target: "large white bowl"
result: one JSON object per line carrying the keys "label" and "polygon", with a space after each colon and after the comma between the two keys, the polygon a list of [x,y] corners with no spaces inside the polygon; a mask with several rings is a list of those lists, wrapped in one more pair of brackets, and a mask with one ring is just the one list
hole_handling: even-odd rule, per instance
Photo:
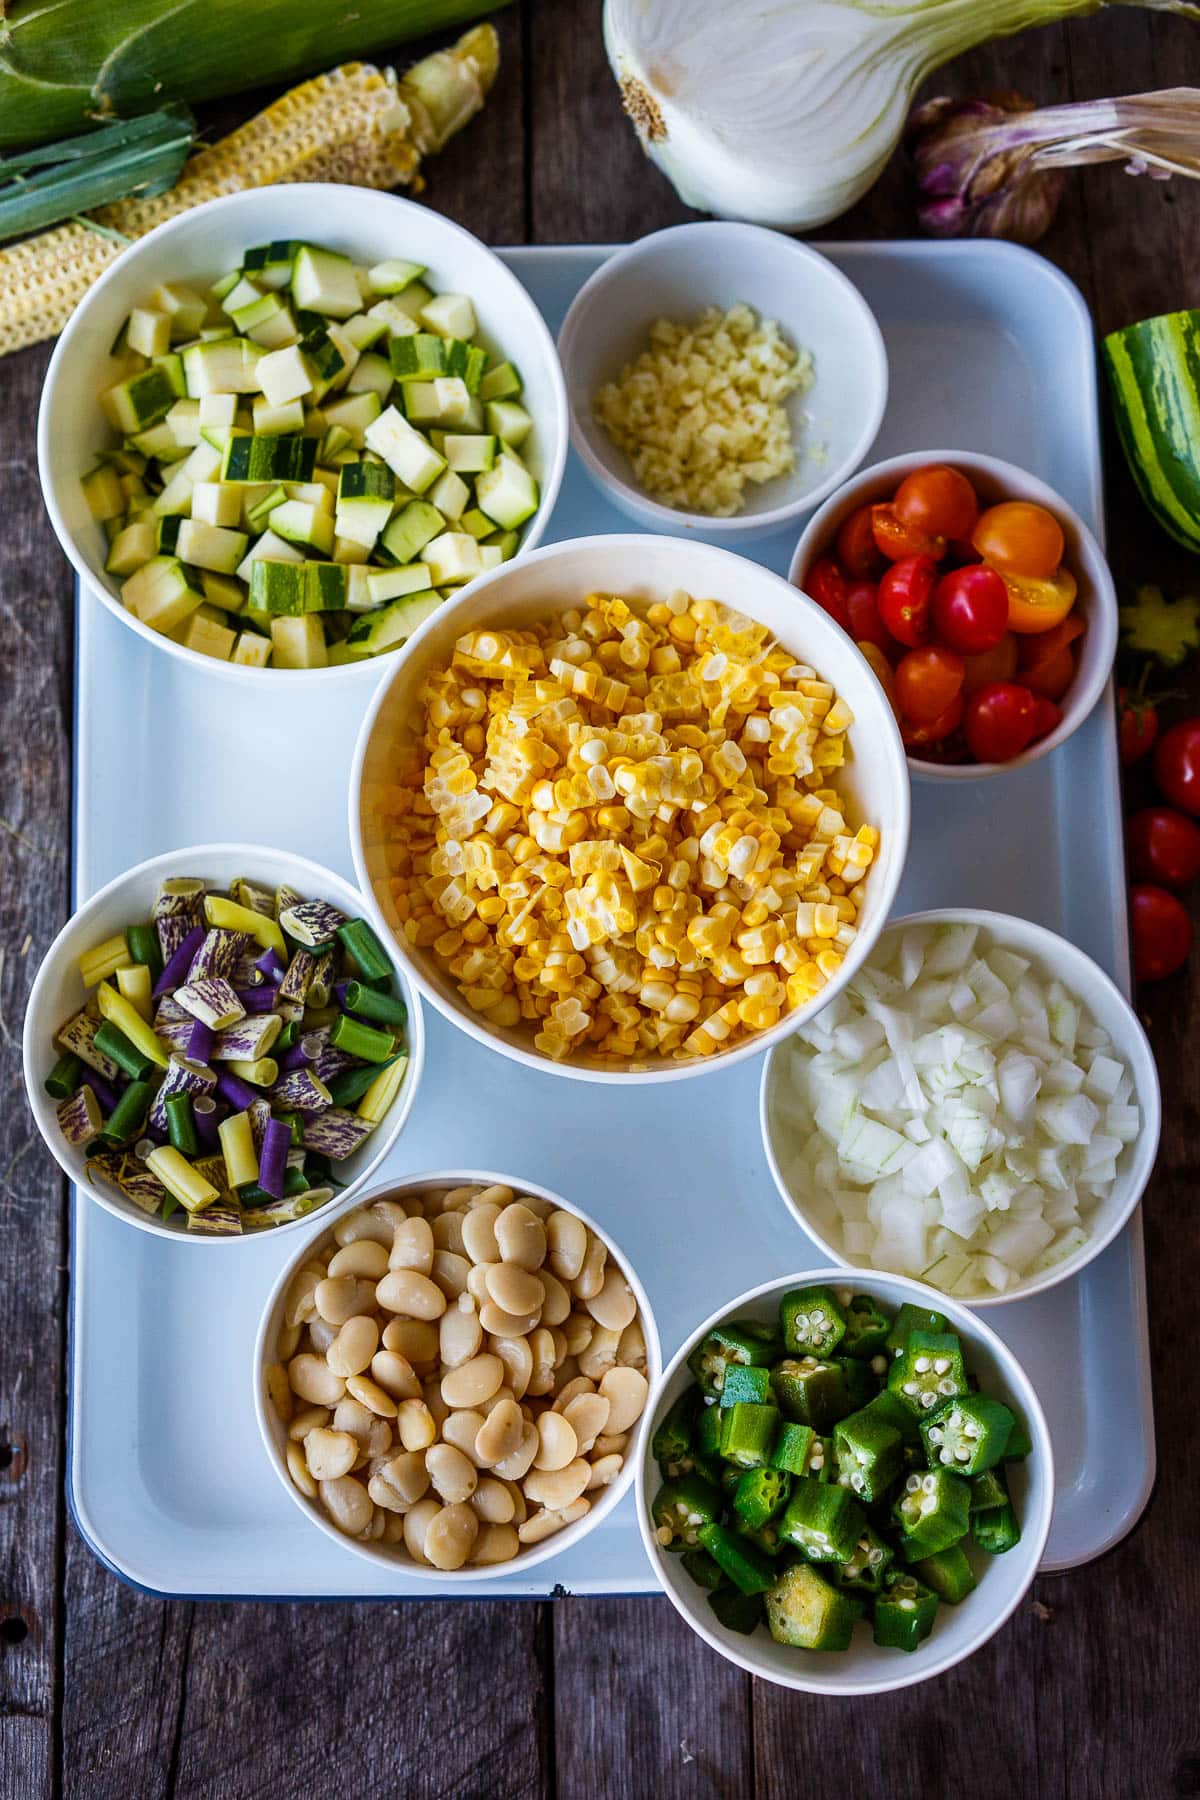
{"label": "large white bowl", "polygon": [[[326,898],[350,917],[366,915],[362,897],[351,884],[320,864],[284,851],[248,845],[212,844],[171,851],[134,866],[101,889],[68,920],[45,954],[30,993],[23,1026],[24,1079],[30,1108],[45,1143],[71,1182],[107,1211],[138,1228],[187,1245],[207,1248],[234,1246],[251,1239],[188,1231],[179,1214],[173,1223],[142,1212],[115,1189],[88,1179],[84,1151],[68,1144],[58,1126],[55,1101],[45,1093],[44,1082],[59,1055],[53,1037],[61,1025],[84,1005],[87,994],[78,970],[78,956],[136,922],[148,919],[162,880],[192,874],[225,885],[240,875],[273,887],[287,883],[308,898]],[[423,1068],[425,1041],[420,1002],[393,954],[394,971],[408,1010],[408,1065],[401,1090],[387,1116],[354,1155],[337,1165],[338,1178],[352,1195],[362,1187],[394,1145],[412,1109]],[[250,1236],[254,1238],[307,1227],[326,1216],[324,1210]]]}
{"label": "large white bowl", "polygon": [[113,433],[99,406],[99,392],[120,377],[110,349],[129,311],[165,280],[209,282],[238,261],[246,248],[265,241],[306,239],[370,262],[397,256],[423,262],[437,290],[467,292],[475,304],[483,344],[518,366],[524,385],[522,400],[535,421],[527,459],[542,488],[539,510],[523,529],[523,545],[536,545],[544,531],[561,483],[568,437],[565,391],[553,340],[527,291],[492,251],[461,227],[422,205],[382,192],[346,185],[296,183],[255,189],[209,201],[154,229],[125,251],[90,289],[61,335],[47,370],[38,420],[38,470],[51,523],[78,575],[125,624],[164,651],[225,679],[245,684],[328,684],[356,680],[365,693],[379,676],[377,659],[314,670],[255,669],[206,657],[143,624],[121,605],[118,582],[104,570],[107,548],[103,530],[90,514],[79,480],[113,441]]}
{"label": "large white bowl", "polygon": [[[605,1520],[631,1486],[641,1457],[642,1439],[647,1438],[661,1364],[661,1351],[656,1325],[645,1290],[630,1262],[608,1233],[580,1208],[550,1190],[511,1175],[469,1170],[449,1170],[404,1177],[360,1193],[319,1215],[320,1224],[282,1270],[266,1302],[255,1343],[253,1362],[254,1404],[262,1440],[273,1467],[296,1506],[334,1542],[386,1572],[415,1580],[469,1586],[514,1572],[522,1573],[578,1543]],[[274,1357],[287,1288],[316,1245],[330,1236],[340,1217],[386,1197],[402,1201],[406,1193],[464,1185],[497,1186],[511,1187],[517,1196],[530,1195],[577,1216],[604,1244],[625,1275],[635,1297],[646,1346],[650,1390],[645,1410],[630,1432],[623,1465],[616,1479],[601,1491],[583,1518],[503,1564],[461,1568],[452,1572],[416,1564],[401,1547],[350,1538],[332,1523],[323,1508],[303,1495],[292,1480],[286,1464],[287,1431],[268,1395],[263,1370]]]}
{"label": "large white bowl", "polygon": [[860,505],[890,500],[908,474],[935,463],[949,464],[967,474],[985,507],[1006,500],[1027,500],[1047,508],[1058,519],[1065,537],[1065,562],[1078,582],[1077,610],[1088,620],[1075,677],[1061,704],[1063,716],[1056,729],[1007,762],[943,763],[909,756],[913,776],[931,780],[969,781],[1004,774],[1042,758],[1067,740],[1089,715],[1107,686],[1118,642],[1117,598],[1113,578],[1100,544],[1077,512],[1052,488],[1020,467],[988,455],[952,450],[934,450],[894,457],[861,471],[831,496],[805,526],[789,568],[789,578],[801,591],[814,562],[822,555],[831,553],[838,528]]}
{"label": "large white bowl", "polygon": [[[856,286],[819,251],[777,232],[742,223],[706,222],[677,226],[645,236],[606,260],[581,288],[565,318],[558,339],[570,405],[572,443],[592,478],[613,504],[650,530],[726,540],[746,539],[779,529],[822,501],[863,461],[882,423],[888,388],[887,359],[878,323]],[[749,303],[762,318],[778,321],[793,344],[812,353],[814,380],[807,393],[792,395],[786,405],[798,451],[796,470],[763,484],[746,486],[744,510],[729,518],[686,512],[653,500],[636,484],[629,461],[593,415],[594,393],[645,347],[649,326],[660,317],[689,322],[710,304],[726,309],[739,302]]]}
{"label": "large white bowl", "polygon": [[[391,663],[361,727],[350,784],[350,835],[358,878],[377,927],[394,942],[416,985],[445,1016],[476,1039],[528,1066],[571,1078],[613,1082],[677,1080],[703,1074],[755,1055],[793,1030],[837,992],[866,958],[890,911],[903,870],[909,835],[910,797],[903,746],[882,689],[852,642],[817,605],[761,566],[708,544],[638,534],[568,540],[534,551],[475,583],[470,591],[432,615]],[[768,626],[781,644],[833,683],[856,717],[847,734],[851,755],[837,775],[853,823],[870,822],[881,830],[881,849],[869,873],[857,937],[837,975],[813,1002],[788,1014],[775,1026],[721,1056],[604,1067],[574,1058],[558,1062],[535,1050],[530,1033],[496,1028],[471,1009],[431,954],[410,944],[400,928],[389,889],[390,853],[373,813],[372,794],[390,784],[397,754],[411,738],[421,684],[431,669],[446,665],[459,635],[486,626],[518,626],[578,607],[591,592],[617,593],[642,609],[680,586],[694,596],[722,600]]]}
{"label": "large white bowl", "polygon": [[[1073,1256],[999,1293],[978,1294],[961,1302],[973,1309],[1027,1299],[1077,1274],[1105,1249],[1128,1222],[1153,1172],[1161,1126],[1161,1095],[1153,1053],[1136,1013],[1105,972],[1079,948],[1046,928],[1019,917],[982,910],[942,909],[909,915],[892,922],[878,940],[877,949],[915,925],[976,924],[998,945],[1027,958],[1046,980],[1056,979],[1079,1000],[1112,1040],[1114,1055],[1130,1069],[1142,1118],[1138,1140],[1124,1147],[1117,1163],[1118,1175],[1108,1196],[1091,1215],[1091,1237]],[[799,1046],[782,1044],[764,1063],[760,1092],[760,1119],[766,1156],[777,1188],[802,1228],[830,1259],[874,1276],[872,1267],[846,1255],[837,1221],[821,1197],[799,1191],[792,1176],[786,1129],[776,1116],[776,1102]]]}
{"label": "large white bowl", "polygon": [[[651,1427],[644,1436],[637,1474],[637,1513],[647,1554],[675,1609],[715,1651],[754,1675],[794,1690],[838,1696],[880,1694],[911,1686],[945,1672],[986,1643],[1017,1609],[1036,1575],[1049,1532],[1054,1502],[1054,1467],[1049,1430],[1037,1394],[1017,1358],[998,1336],[964,1307],[920,1283],[899,1276],[850,1274],[843,1268],[820,1267],[765,1283],[722,1305],[688,1337],[669,1364],[651,1403]],[[939,1310],[962,1340],[968,1370],[978,1374],[984,1391],[1007,1402],[1027,1424],[1034,1448],[1027,1460],[1007,1465],[1008,1483],[1021,1531],[1020,1542],[1005,1554],[993,1557],[967,1548],[979,1584],[959,1605],[940,1604],[932,1633],[912,1654],[873,1645],[869,1628],[857,1624],[850,1649],[843,1653],[808,1651],[776,1643],[763,1624],[747,1637],[720,1625],[707,1602],[706,1593],[683,1569],[681,1556],[664,1551],[656,1540],[648,1510],[662,1478],[652,1455],[653,1430],[692,1380],[686,1358],[710,1330],[724,1320],[746,1317],[765,1322],[777,1320],[779,1301],[788,1290],[819,1283],[870,1296],[893,1310],[907,1302]]]}

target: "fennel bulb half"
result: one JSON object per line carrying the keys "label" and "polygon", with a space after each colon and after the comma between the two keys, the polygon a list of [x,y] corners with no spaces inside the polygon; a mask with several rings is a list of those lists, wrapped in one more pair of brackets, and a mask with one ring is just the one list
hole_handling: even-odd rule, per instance
{"label": "fennel bulb half", "polygon": [[[819,225],[847,210],[875,181],[902,134],[915,89],[932,70],[979,42],[1041,24],[1098,11],[1108,0],[604,0],[604,41],[625,105],[645,148],[688,204],[702,211],[797,232]],[[1130,0],[1134,3],[1200,17],[1200,7],[1187,0]]]}

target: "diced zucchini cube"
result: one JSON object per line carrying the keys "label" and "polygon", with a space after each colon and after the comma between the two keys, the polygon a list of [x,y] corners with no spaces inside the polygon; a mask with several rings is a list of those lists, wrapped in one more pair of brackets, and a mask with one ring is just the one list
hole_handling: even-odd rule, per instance
{"label": "diced zucchini cube", "polygon": [[254,399],[252,410],[252,430],[259,435],[302,434],[306,423],[303,403],[299,399],[275,406],[263,396]]}
{"label": "diced zucchini cube", "polygon": [[232,427],[235,423],[238,406],[238,397],[234,394],[212,394],[202,397],[198,402],[200,427]]}
{"label": "diced zucchini cube", "polygon": [[152,367],[161,370],[170,382],[177,398],[184,398],[187,394],[186,380],[184,375],[182,355],[177,351],[170,351],[152,358]]}
{"label": "diced zucchini cube", "polygon": [[236,572],[239,579],[248,585],[252,581],[253,567],[259,562],[299,564],[304,561],[303,553],[268,529],[253,544]]}
{"label": "diced zucchini cube", "polygon": [[152,366],[107,389],[101,396],[101,406],[112,424],[124,435],[138,433],[162,419],[177,398],[173,384],[164,368]]}
{"label": "diced zucchini cube", "polygon": [[378,541],[378,554],[386,560],[400,564],[412,562],[425,546],[443,530],[445,520],[438,510],[428,502],[414,499],[408,502],[387,525]]}
{"label": "diced zucchini cube", "polygon": [[313,382],[307,363],[298,345],[291,344],[282,348],[270,351],[259,359],[256,372],[262,394],[271,406],[283,406],[313,392]]}
{"label": "diced zucchini cube", "polygon": [[495,522],[489,518],[477,507],[470,507],[457,521],[458,529],[468,532],[477,539],[486,539],[495,532]]}
{"label": "diced zucchini cube", "polygon": [[236,394],[256,391],[259,385],[257,369],[249,369],[244,354],[244,340],[228,336],[191,345],[181,352],[188,395],[199,399],[212,394]]}
{"label": "diced zucchini cube", "polygon": [[297,241],[277,240],[270,243],[252,247],[245,252],[241,270],[260,286],[277,289],[287,286],[291,279],[293,259],[301,246]]}
{"label": "diced zucchini cube", "polygon": [[176,543],[176,554],[187,564],[225,574],[233,574],[247,551],[248,536],[240,531],[217,526],[187,518],[180,522]]}
{"label": "diced zucchini cube", "polygon": [[426,266],[400,259],[386,259],[368,268],[367,283],[371,292],[381,295],[392,295],[401,291],[426,272]]}
{"label": "diced zucchini cube", "polygon": [[433,383],[436,407],[436,417],[439,423],[446,426],[464,423],[470,408],[471,396],[462,377],[437,377]]}
{"label": "diced zucchini cube", "polygon": [[176,640],[190,649],[218,660],[229,660],[236,642],[237,634],[221,621],[210,617],[203,609],[192,614],[181,631],[176,633]]}
{"label": "diced zucchini cube", "polygon": [[[390,340],[414,334],[420,329],[412,307],[405,304],[407,296],[400,296],[385,299],[377,302],[369,308],[366,316],[382,324]],[[422,284],[414,284],[415,289]]]}
{"label": "diced zucchini cube", "polygon": [[467,485],[453,469],[448,468],[428,492],[429,501],[439,510],[446,519],[453,522],[458,520],[466,509],[470,496],[470,491]]}
{"label": "diced zucchini cube", "polygon": [[447,374],[462,379],[470,395],[474,396],[477,392],[488,360],[486,350],[456,338],[446,344],[447,364]]}
{"label": "diced zucchini cube", "polygon": [[375,655],[396,647],[407,640],[424,620],[442,604],[441,596],[434,590],[394,600],[376,611],[359,617],[351,627],[346,639],[347,648],[365,655]]}
{"label": "diced zucchini cube", "polygon": [[200,401],[185,399],[176,401],[167,414],[164,422],[178,448],[194,448],[201,440]]}
{"label": "diced zucchini cube", "polygon": [[471,339],[475,336],[477,328],[475,313],[471,298],[465,294],[443,293],[432,298],[420,310],[419,319],[429,330],[447,338]]}
{"label": "diced zucchini cube", "polygon": [[482,571],[486,572],[502,565],[505,560],[504,549],[498,544],[491,544],[485,543],[480,545],[479,549]]}
{"label": "diced zucchini cube", "polygon": [[345,465],[340,472],[336,514],[336,529],[339,536],[350,539],[370,549],[387,523],[394,504],[395,484],[391,469],[381,464],[357,462]]}
{"label": "diced zucchini cube", "polygon": [[538,487],[532,476],[515,458],[506,451],[499,455],[493,467],[479,475],[475,485],[478,507],[499,525],[507,529],[516,529],[536,512],[539,501]]}
{"label": "diced zucchini cube", "polygon": [[183,564],[177,557],[162,555],[153,558],[123,583],[121,592],[122,602],[140,621],[165,634],[174,631],[203,601],[203,594],[190,586]]}
{"label": "diced zucchini cube", "polygon": [[368,351],[386,335],[386,324],[383,320],[372,317],[363,311],[345,320],[341,328],[345,336],[361,355]]}
{"label": "diced zucchini cube", "polygon": [[157,530],[152,518],[142,517],[132,521],[119,530],[111,544],[105,566],[107,572],[117,576],[129,576],[157,554]]}
{"label": "diced zucchini cube", "polygon": [[221,306],[228,316],[236,322],[235,315],[258,301],[264,297],[264,290],[253,281],[246,277],[239,277],[230,290],[221,297]]}
{"label": "diced zucchini cube", "polygon": [[388,361],[376,354],[368,352],[361,355],[347,383],[347,394],[373,392],[382,400],[387,397],[393,384],[393,375]]}
{"label": "diced zucchini cube", "polygon": [[448,373],[446,346],[443,340],[434,333],[418,333],[393,338],[389,346],[389,361],[395,379],[402,384],[431,381],[435,377]]}
{"label": "diced zucchini cube", "polygon": [[151,304],[156,310],[169,316],[172,339],[181,340],[191,339],[201,328],[207,317],[207,301],[182,283],[163,283],[152,295]]}
{"label": "diced zucchini cube", "polygon": [[170,476],[161,492],[154,501],[150,510],[158,517],[178,516],[189,516],[194,482],[187,472],[185,464],[179,464]]}
{"label": "diced zucchini cube", "polygon": [[121,517],[126,509],[126,499],[117,470],[110,464],[101,464],[82,479],[82,486],[92,517],[100,522]]}
{"label": "diced zucchini cube", "polygon": [[532,428],[533,420],[527,410],[515,400],[488,402],[485,407],[485,415],[488,431],[493,433],[511,447],[516,447],[523,443]]}
{"label": "diced zucchini cube", "polygon": [[271,639],[274,667],[287,669],[303,669],[325,667],[328,663],[328,652],[324,628],[319,618],[312,614],[295,617],[274,617],[271,622]]}
{"label": "diced zucchini cube", "polygon": [[299,339],[299,332],[290,308],[276,294],[268,297],[271,302],[270,310],[261,310],[259,318],[243,328],[248,336],[265,351],[270,352],[295,342]]}
{"label": "diced zucchini cube", "polygon": [[125,332],[126,344],[129,349],[147,357],[154,357],[168,352],[171,340],[171,318],[168,313],[149,308],[135,307],[130,313]]}
{"label": "diced zucchini cube", "polygon": [[324,410],[330,428],[336,428],[348,433],[349,446],[360,449],[364,446],[366,429],[382,413],[382,402],[378,393],[368,392],[342,398],[327,405]]}
{"label": "diced zucchini cube", "polygon": [[348,569],[368,562],[370,555],[369,547],[353,539],[339,535],[335,532],[331,555],[333,561],[346,565]]}
{"label": "diced zucchini cube", "polygon": [[228,613],[239,613],[245,605],[246,595],[245,586],[235,577],[208,570],[201,570],[201,583],[206,603],[215,606]]}
{"label": "diced zucchini cube", "polygon": [[433,381],[410,381],[400,389],[400,401],[408,420],[419,425],[431,425],[438,420],[438,399]]}
{"label": "diced zucchini cube", "polygon": [[327,555],[332,549],[334,533],[334,521],[327,511],[310,503],[288,500],[273,509],[270,515],[271,529],[285,540]]}
{"label": "diced zucchini cube", "polygon": [[431,574],[427,564],[421,562],[380,570],[367,569],[366,574],[366,587],[372,609],[391,600],[419,593],[427,593],[432,587]]}
{"label": "diced zucchini cube", "polygon": [[491,435],[448,434],[444,440],[443,450],[449,469],[461,472],[479,473],[491,468],[499,451],[498,437]]}
{"label": "diced zucchini cube", "polygon": [[471,580],[482,571],[479,543],[467,533],[446,532],[429,541],[423,552],[423,558],[429,567],[434,585],[458,584]]}
{"label": "diced zucchini cube", "polygon": [[445,468],[445,461],[392,405],[365,429],[365,442],[372,450],[376,451],[405,485],[415,493],[420,494],[433,483]]}
{"label": "diced zucchini cube", "polygon": [[292,267],[292,293],[296,306],[334,318],[347,318],[360,311],[362,299],[352,263],[348,257],[305,244],[297,251]]}
{"label": "diced zucchini cube", "polygon": [[480,399],[486,402],[514,398],[522,392],[522,383],[518,372],[512,363],[505,362],[489,370],[481,379],[478,391]]}
{"label": "diced zucchini cube", "polygon": [[273,645],[272,640],[253,631],[242,631],[238,636],[231,658],[232,662],[242,666],[262,668],[267,666],[272,654]]}

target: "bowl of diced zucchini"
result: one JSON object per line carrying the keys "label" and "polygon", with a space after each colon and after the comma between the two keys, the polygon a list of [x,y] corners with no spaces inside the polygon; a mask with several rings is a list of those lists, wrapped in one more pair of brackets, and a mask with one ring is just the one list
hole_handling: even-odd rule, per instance
{"label": "bowl of diced zucchini", "polygon": [[725,1303],[684,1340],[655,1391],[637,1470],[637,1509],[645,1548],[664,1589],[681,1616],[713,1649],[755,1676],[801,1691],[849,1696],[888,1692],[940,1675],[985,1644],[1013,1614],[1031,1587],[1045,1549],[1055,1497],[1050,1434],[1037,1394],[1012,1350],[966,1307],[910,1279],[827,1266],[772,1280]]}
{"label": "bowl of diced zucchini", "polygon": [[142,637],[237,680],[375,678],[374,660],[399,646],[447,598],[540,539],[560,485],[568,435],[564,386],[552,338],[528,293],[490,250],[457,225],[422,206],[373,190],[313,184],[260,189],[215,200],[163,225],[130,247],[97,282],[64,331],[48,368],[39,417],[39,468],[50,519],[79,576]]}

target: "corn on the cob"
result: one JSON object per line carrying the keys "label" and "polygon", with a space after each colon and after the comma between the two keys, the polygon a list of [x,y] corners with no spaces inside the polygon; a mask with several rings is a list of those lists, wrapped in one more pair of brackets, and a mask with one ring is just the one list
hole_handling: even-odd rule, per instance
{"label": "corn on the cob", "polygon": [[88,288],[131,240],[189,208],[219,196],[274,183],[330,181],[387,189],[400,185],[420,186],[420,160],[440,149],[480,109],[498,71],[499,49],[495,28],[485,24],[466,33],[455,45],[424,59],[401,77],[366,64],[348,64],[301,84],[223,140],[190,158],[176,187],[155,198],[126,200],[95,212],[92,225],[68,224],[0,251],[0,355],[59,333]]}

